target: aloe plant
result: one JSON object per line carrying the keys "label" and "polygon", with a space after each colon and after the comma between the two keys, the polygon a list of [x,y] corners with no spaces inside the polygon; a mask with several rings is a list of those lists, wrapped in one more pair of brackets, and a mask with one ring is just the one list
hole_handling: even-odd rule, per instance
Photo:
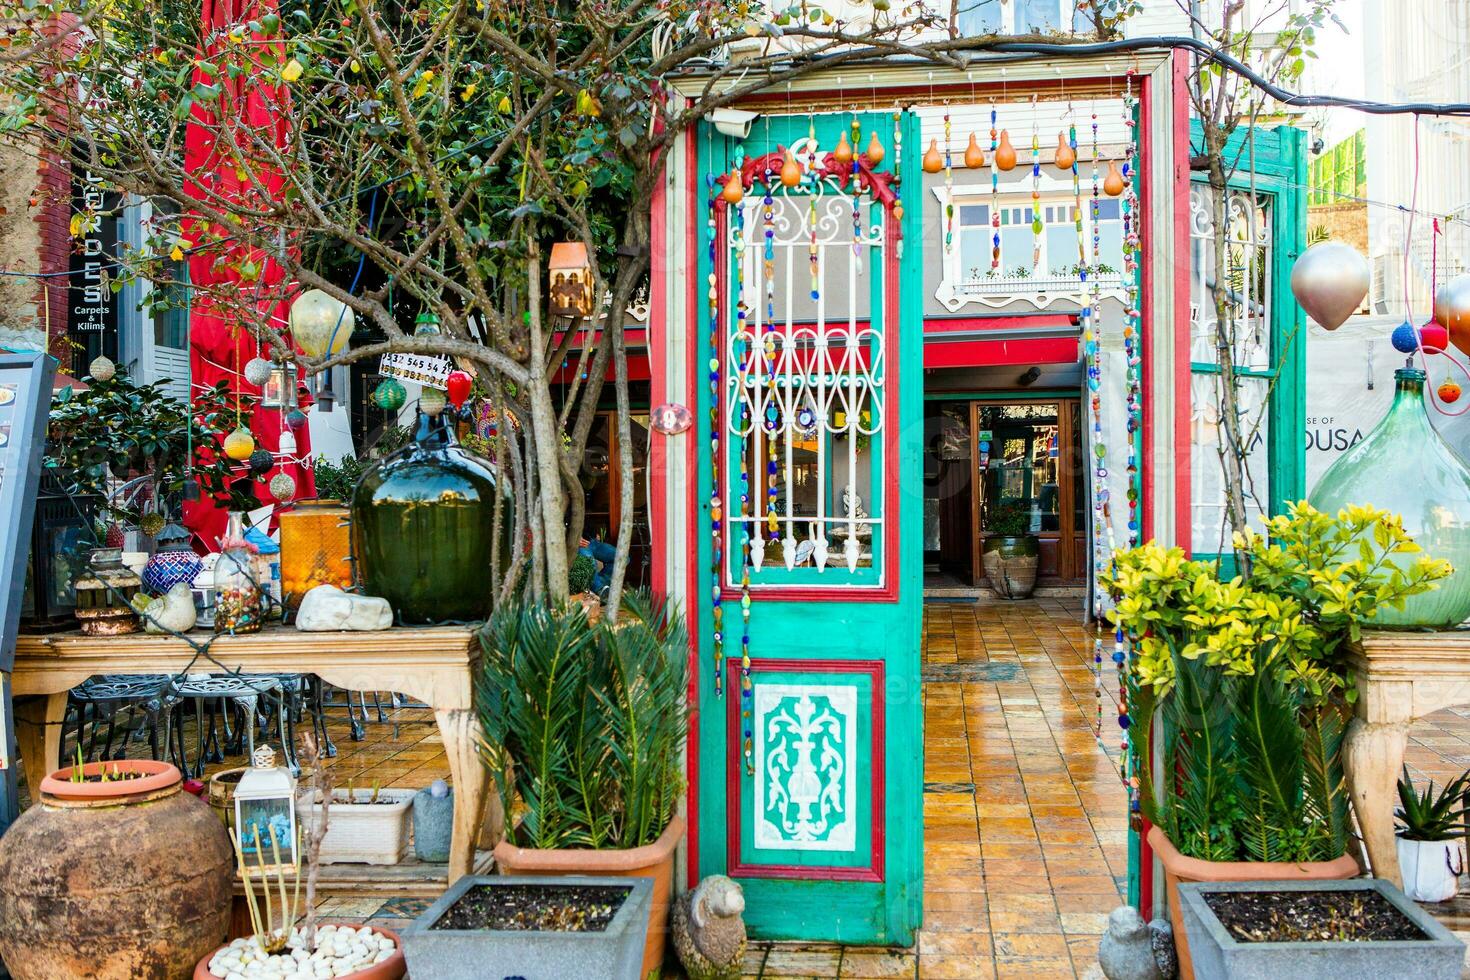
{"label": "aloe plant", "polygon": [[1416,841],[1446,841],[1466,832],[1470,811],[1465,802],[1466,793],[1470,786],[1470,771],[1447,783],[1436,795],[1434,781],[1430,780],[1422,792],[1416,791],[1406,765],[1397,785],[1400,805],[1395,811],[1399,837]]}

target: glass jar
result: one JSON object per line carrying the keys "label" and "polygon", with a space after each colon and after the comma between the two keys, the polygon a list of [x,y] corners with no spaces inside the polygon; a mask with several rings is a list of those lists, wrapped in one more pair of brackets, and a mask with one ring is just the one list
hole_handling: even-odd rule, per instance
{"label": "glass jar", "polygon": [[221,540],[221,549],[214,567],[214,607],[213,628],[215,633],[241,634],[258,632],[262,624],[262,588],[257,569],[257,549],[244,537],[242,514],[230,513],[226,535]]}
{"label": "glass jar", "polygon": [[75,612],[83,633],[94,636],[118,635],[135,632],[140,628],[139,618],[131,603],[141,589],[141,577],[123,565],[121,548],[96,548],[91,551],[87,567],[75,582],[76,602]]}
{"label": "glass jar", "polygon": [[350,512],[342,502],[334,499],[298,501],[292,509],[280,514],[282,599],[289,608],[296,609],[305,593],[316,586],[328,584],[347,591],[353,584],[353,572],[351,563]]}
{"label": "glass jar", "polygon": [[[1400,516],[1405,530],[1429,557],[1448,560],[1456,571],[1433,590],[1407,599],[1402,611],[1383,607],[1367,625],[1379,628],[1450,628],[1470,618],[1470,469],[1444,441],[1429,420],[1424,402],[1425,371],[1407,367],[1395,371],[1396,393],[1387,415],[1363,440],[1343,454],[1323,476],[1309,498],[1313,506],[1331,515],[1348,505],[1370,505]],[[1399,567],[1408,569],[1420,554],[1390,556]]]}
{"label": "glass jar", "polygon": [[[401,623],[414,625],[482,620],[489,615],[492,598],[491,568],[493,515],[498,482],[492,463],[460,447],[448,418],[420,413],[414,442],[402,452],[377,463],[362,477],[353,495],[351,509],[351,537],[357,569],[365,594],[387,599]],[[513,511],[508,495],[501,520],[504,529],[500,551],[502,571],[510,562],[509,540]]]}

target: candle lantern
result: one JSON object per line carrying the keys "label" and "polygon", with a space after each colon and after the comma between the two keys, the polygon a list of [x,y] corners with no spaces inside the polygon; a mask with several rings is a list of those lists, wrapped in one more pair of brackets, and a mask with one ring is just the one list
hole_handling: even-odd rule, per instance
{"label": "candle lantern", "polygon": [[92,550],[87,569],[76,580],[76,613],[85,634],[95,636],[118,635],[137,631],[141,625],[131,602],[143,586],[139,576],[123,564],[121,548],[98,548]]}
{"label": "candle lantern", "polygon": [[265,409],[282,410],[289,408],[291,404],[290,395],[295,382],[295,368],[278,362],[272,362],[267,380],[262,387],[260,406]]}
{"label": "candle lantern", "polygon": [[351,558],[349,510],[341,501],[330,499],[299,502],[290,510],[280,514],[282,592],[285,604],[294,610],[308,590],[320,585],[333,585],[345,591],[353,585]]}
{"label": "candle lantern", "polygon": [[238,837],[241,856],[252,872],[258,867],[272,868],[296,866],[298,859],[298,842],[296,805],[296,781],[288,768],[276,766],[274,749],[263,744],[253,752],[251,765],[241,776],[234,794],[234,827]]}
{"label": "candle lantern", "polygon": [[191,536],[189,531],[177,523],[169,523],[157,537],[158,549],[147,561],[141,576],[145,591],[154,596],[160,596],[166,593],[177,583],[191,583],[202,569],[202,562],[189,545]]}
{"label": "candle lantern", "polygon": [[578,317],[591,316],[593,309],[593,296],[591,268],[586,246],[578,242],[553,243],[549,263],[550,278],[549,289],[551,314],[555,316]]}
{"label": "candle lantern", "polygon": [[21,615],[25,622],[42,627],[63,626],[71,622],[76,604],[74,583],[84,570],[90,549],[83,543],[89,536],[89,527],[102,502],[100,497],[81,494],[71,495],[54,475],[43,474],[36,500],[28,568]]}

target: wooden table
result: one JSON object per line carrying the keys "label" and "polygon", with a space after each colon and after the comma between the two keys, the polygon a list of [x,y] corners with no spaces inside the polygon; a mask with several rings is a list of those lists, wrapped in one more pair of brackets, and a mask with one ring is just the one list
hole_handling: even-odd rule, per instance
{"label": "wooden table", "polygon": [[1397,802],[1396,783],[1401,774],[1409,730],[1413,721],[1446,707],[1470,703],[1470,631],[1441,632],[1364,632],[1361,642],[1349,651],[1357,674],[1358,698],[1355,717],[1349,725],[1344,744],[1345,772],[1373,874],[1403,886],[1396,853],[1393,812]]}
{"label": "wooden table", "polygon": [[[301,632],[292,627],[275,626],[253,635],[218,637],[209,649],[212,657],[225,667],[249,673],[311,673],[342,689],[390,691],[416,698],[433,708],[454,784],[454,810],[449,882],[470,871],[487,800],[488,774],[477,751],[480,728],[472,703],[472,669],[480,654],[473,632],[464,627],[398,628],[380,632]],[[12,683],[20,755],[31,783],[54,768],[61,748],[61,725],[70,689],[97,674],[175,674],[187,669],[198,673],[221,672],[217,665],[202,657],[190,667],[195,651],[180,638],[139,634],[98,638],[70,632],[18,637]]]}

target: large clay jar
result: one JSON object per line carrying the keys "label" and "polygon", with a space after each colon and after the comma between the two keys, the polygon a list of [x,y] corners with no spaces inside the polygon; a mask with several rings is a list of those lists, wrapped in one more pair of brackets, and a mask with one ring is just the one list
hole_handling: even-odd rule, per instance
{"label": "large clay jar", "polygon": [[[402,452],[380,462],[364,474],[353,495],[351,510],[353,552],[364,593],[386,599],[402,624],[412,625],[483,620],[490,614],[492,534],[497,479],[492,463],[458,446],[451,423],[443,416],[420,415],[414,442]],[[507,499],[501,525],[508,530],[513,520],[512,503]],[[500,550],[502,565],[509,562],[508,532]]]}
{"label": "large clay jar", "polygon": [[[1404,528],[1427,556],[1450,561],[1455,572],[1430,592],[1408,598],[1401,610],[1381,607],[1367,625],[1378,628],[1452,628],[1470,617],[1470,468],[1444,441],[1429,420],[1424,401],[1424,371],[1406,366],[1395,371],[1396,393],[1387,415],[1363,440],[1343,454],[1321,478],[1309,497],[1313,506],[1332,515],[1349,504],[1370,505],[1401,516]],[[1421,554],[1392,555],[1391,560],[1406,570]]]}
{"label": "large clay jar", "polygon": [[232,848],[225,830],[204,802],[182,792],[180,772],[170,764],[143,759],[87,764],[83,773],[142,772],[142,778],[72,784],[68,768],[41,780],[38,799],[0,839],[0,955],[15,980],[53,980],[81,976],[101,980],[168,980],[189,976],[199,958],[223,943],[228,929],[234,868]]}

